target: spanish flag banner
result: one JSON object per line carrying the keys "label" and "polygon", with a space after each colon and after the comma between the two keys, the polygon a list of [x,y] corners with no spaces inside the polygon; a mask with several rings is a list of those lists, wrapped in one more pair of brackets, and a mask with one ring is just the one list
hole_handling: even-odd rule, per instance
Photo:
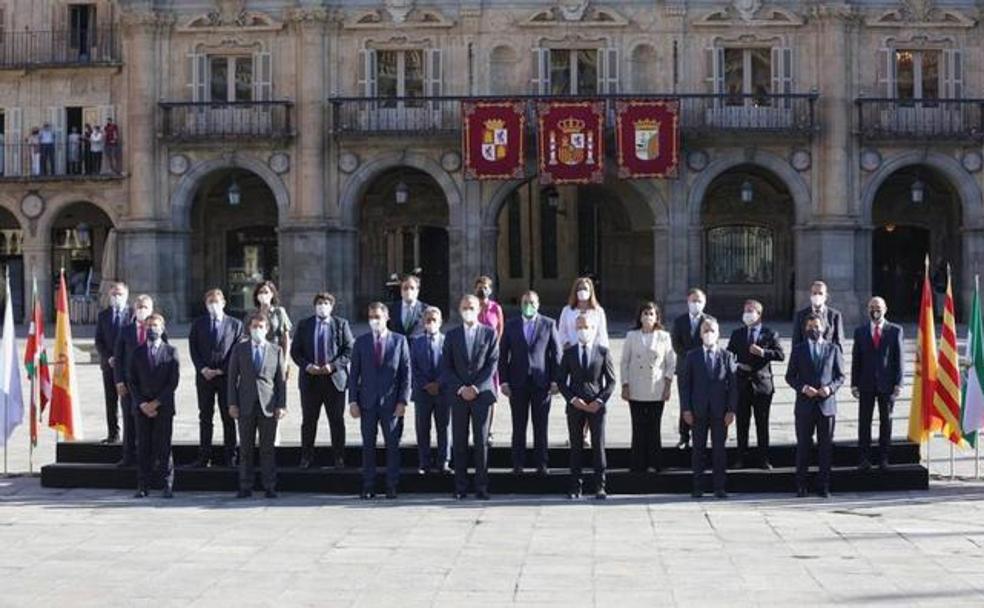
{"label": "spanish flag banner", "polygon": [[933,403],[933,410],[930,421],[930,432],[939,431],[954,444],[964,445],[960,421],[961,417],[960,398],[961,392],[957,348],[952,280],[949,265],[947,271],[947,285],[945,298],[941,339],[938,361],[937,378]]}
{"label": "spanish flag banner", "polygon": [[67,289],[63,270],[61,271],[56,302],[56,318],[55,341],[53,354],[54,364],[53,383],[49,417],[49,427],[56,429],[65,440],[79,440],[83,438],[80,410],[78,399],[79,398],[69,315]]}
{"label": "spanish flag banner", "polygon": [[929,278],[929,259],[927,255],[921,301],[915,353],[914,378],[912,389],[908,434],[910,440],[917,443],[923,443],[928,439],[937,371],[935,335],[932,300],[932,291]]}

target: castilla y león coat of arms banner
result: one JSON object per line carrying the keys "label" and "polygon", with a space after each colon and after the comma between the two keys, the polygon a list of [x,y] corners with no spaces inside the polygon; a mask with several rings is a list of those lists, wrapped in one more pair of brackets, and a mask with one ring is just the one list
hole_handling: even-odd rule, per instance
{"label": "castilla y le\u00f3n coat of arms banner", "polygon": [[604,122],[604,103],[599,101],[552,101],[538,104],[538,145],[540,182],[544,184],[587,183],[601,183],[604,176],[604,150],[602,129]]}
{"label": "castilla y le\u00f3n coat of arms banner", "polygon": [[677,176],[679,159],[679,103],[675,100],[618,100],[616,104],[616,146],[618,166],[618,177],[623,178],[664,178]]}
{"label": "castilla y le\u00f3n coat of arms banner", "polygon": [[494,101],[462,102],[463,126],[463,149],[466,179],[517,179],[525,176],[525,124],[524,103],[520,101]]}

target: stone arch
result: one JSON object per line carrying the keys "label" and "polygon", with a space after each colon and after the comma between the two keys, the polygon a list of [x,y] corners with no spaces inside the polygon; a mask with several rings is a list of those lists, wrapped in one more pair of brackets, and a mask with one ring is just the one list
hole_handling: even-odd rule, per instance
{"label": "stone arch", "polygon": [[278,211],[279,224],[284,224],[290,205],[290,196],[286,186],[280,177],[264,161],[246,156],[233,155],[229,157],[215,158],[201,161],[182,176],[172,193],[170,199],[170,211],[173,228],[184,230],[190,229],[190,220],[192,204],[204,178],[214,172],[229,169],[242,169],[250,171],[260,177],[270,189],[274,196]]}
{"label": "stone arch", "polygon": [[37,233],[46,243],[55,221],[65,209],[77,203],[88,203],[102,211],[110,220],[115,228],[119,226],[119,219],[114,208],[105,199],[98,195],[67,192],[55,196],[46,200],[45,211],[38,220]]}
{"label": "stone arch", "polygon": [[707,189],[716,178],[732,168],[742,165],[754,165],[772,172],[788,188],[794,204],[794,218],[796,225],[803,225],[809,222],[812,215],[812,199],[808,185],[792,166],[784,159],[773,153],[755,149],[751,154],[738,152],[728,154],[714,161],[696,176],[694,183],[690,186],[687,207],[690,226],[697,226],[701,225],[701,213]]}

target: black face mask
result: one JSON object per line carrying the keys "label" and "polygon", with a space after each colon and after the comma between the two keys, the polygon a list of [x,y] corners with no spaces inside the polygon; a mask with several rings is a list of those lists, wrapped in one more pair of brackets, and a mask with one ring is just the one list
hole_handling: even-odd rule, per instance
{"label": "black face mask", "polygon": [[808,338],[813,341],[819,340],[821,336],[821,333],[819,329],[812,328],[805,331]]}

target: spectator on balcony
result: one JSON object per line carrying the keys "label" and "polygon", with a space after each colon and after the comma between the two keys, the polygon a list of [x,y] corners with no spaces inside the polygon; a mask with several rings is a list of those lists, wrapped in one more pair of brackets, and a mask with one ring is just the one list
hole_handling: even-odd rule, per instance
{"label": "spectator on balcony", "polygon": [[82,154],[83,170],[85,174],[92,174],[91,143],[92,128],[90,124],[86,123],[84,126],[82,134]]}
{"label": "spectator on balcony", "polygon": [[82,137],[77,128],[72,126],[68,138],[68,171],[70,174],[77,175],[81,173],[82,149]]}
{"label": "spectator on balcony", "polygon": [[37,127],[33,127],[27,140],[28,148],[30,156],[31,170],[31,175],[36,176],[41,175],[41,150],[39,129]]}
{"label": "spectator on balcony", "polygon": [[43,125],[39,135],[41,158],[41,173],[44,175],[54,175],[55,171],[55,136],[50,124],[46,122]]}
{"label": "spectator on balcony", "polygon": [[90,137],[91,170],[90,173],[98,176],[102,170],[102,160],[105,143],[105,136],[100,126],[96,124]]}
{"label": "spectator on balcony", "polygon": [[107,118],[106,124],[103,130],[105,138],[105,152],[108,159],[110,170],[115,174],[120,173],[120,167],[119,130],[112,118]]}

